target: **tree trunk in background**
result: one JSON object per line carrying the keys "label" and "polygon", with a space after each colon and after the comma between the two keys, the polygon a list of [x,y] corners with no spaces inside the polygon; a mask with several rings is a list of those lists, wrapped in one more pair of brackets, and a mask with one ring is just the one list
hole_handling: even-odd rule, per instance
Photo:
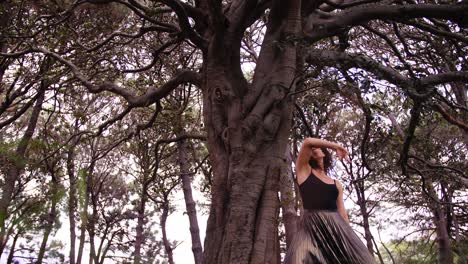
{"label": "tree trunk in background", "polygon": [[367,207],[367,201],[365,195],[365,187],[364,180],[359,180],[359,179],[355,181],[353,179],[353,184],[358,198],[357,203],[359,207],[362,218],[364,231],[365,241],[366,239],[366,245],[368,249],[371,253],[372,254],[374,253],[373,244],[373,239],[372,234],[370,230],[369,217],[369,215]]}
{"label": "tree trunk in background", "polygon": [[75,264],[75,260],[76,228],[76,224],[75,215],[77,207],[77,199],[76,197],[77,183],[74,166],[74,162],[76,142],[73,142],[72,145],[67,152],[67,171],[69,178],[69,182],[70,186],[69,188],[68,211],[69,222],[70,228],[70,247],[69,258],[70,264]]}
{"label": "tree trunk in background", "polygon": [[135,246],[134,259],[134,264],[139,264],[141,261],[141,246],[143,243],[144,238],[143,233],[144,226],[145,210],[147,199],[148,199],[147,194],[148,183],[145,176],[145,179],[142,187],[142,191],[140,199],[140,201],[137,212],[137,219],[136,234],[135,243],[134,248]]}
{"label": "tree trunk in background", "polygon": [[57,214],[57,203],[59,202],[58,195],[59,188],[59,184],[58,180],[54,174],[54,172],[52,172],[51,201],[51,205],[49,213],[48,212],[47,223],[44,232],[43,238],[38,255],[37,264],[41,264],[43,260],[46,250],[47,242],[54,225]]}
{"label": "tree trunk in background", "polygon": [[450,236],[454,238],[455,242],[453,247],[453,251],[458,255],[459,259],[459,264],[468,264],[468,250],[463,247],[463,241],[460,235],[460,227],[457,215],[455,212],[454,207],[453,198],[454,190],[449,187],[447,187],[447,192],[448,190],[449,194],[446,201],[447,203],[447,208],[446,215],[449,211],[450,212],[452,225],[454,228],[454,232]]}
{"label": "tree trunk in background", "polygon": [[[111,228],[112,223],[108,221],[104,221],[106,222],[106,226],[104,230],[105,231],[101,231],[102,236],[98,239],[100,240],[99,246],[97,252],[95,252],[95,264],[103,264],[104,261],[106,256],[109,245],[112,243],[113,238],[113,234],[111,234],[111,236],[112,237],[108,238],[106,237],[109,235],[109,231]],[[107,242],[108,240],[107,246],[104,246],[106,239],[107,238]]]}
{"label": "tree trunk in background", "polygon": [[[11,12],[7,12],[11,4],[9,1],[5,1],[2,5],[0,12],[0,17],[2,17],[2,19],[0,19],[0,32],[4,32],[2,31],[8,26],[8,22],[10,21]],[[8,64],[9,59],[5,57],[1,59],[0,60],[0,95],[6,87],[3,87],[4,83],[3,82],[3,77],[5,72],[8,67],[9,63]],[[0,53],[4,53],[7,52],[7,43],[5,39],[4,39],[2,35],[0,35]]]}
{"label": "tree trunk in background", "polygon": [[84,200],[82,206],[80,216],[81,221],[80,232],[80,241],[78,249],[78,253],[77,257],[76,264],[81,264],[83,253],[85,241],[86,233],[88,222],[88,214],[87,209],[89,205],[89,200],[91,192],[91,188],[92,174],[94,173],[94,169],[95,161],[92,161],[89,167],[87,172],[86,179],[84,182],[85,186],[84,187],[84,192],[82,189],[81,191],[84,196]]}
{"label": "tree trunk in background", "polygon": [[195,264],[200,264],[204,263],[203,258],[203,251],[200,238],[198,221],[197,216],[196,204],[193,198],[192,191],[191,180],[188,161],[187,156],[187,144],[185,140],[182,140],[177,142],[178,148],[178,159],[183,190],[187,213],[189,220],[193,254],[194,256]]}
{"label": "tree trunk in background", "polygon": [[286,152],[286,161],[285,165],[282,169],[280,177],[280,185],[281,206],[283,214],[283,219],[285,228],[286,240],[287,249],[288,248],[294,236],[297,231],[298,225],[298,218],[296,210],[295,184],[291,169],[292,159],[291,160],[290,146],[288,146]]}
{"label": "tree trunk in background", "polygon": [[166,223],[169,211],[169,202],[167,198],[168,197],[164,197],[163,205],[163,214],[162,212],[160,223],[162,231],[164,248],[168,258],[168,263],[170,264],[174,264],[173,255],[173,250],[167,237],[166,228]]}
{"label": "tree trunk in background", "polygon": [[81,215],[80,238],[80,242],[78,248],[78,252],[77,257],[76,264],[81,264],[81,263],[83,252],[85,241],[86,234],[87,216],[87,210],[84,209],[87,208],[89,203],[89,198],[86,197],[85,199],[84,206],[80,214]]}
{"label": "tree trunk in background", "polygon": [[428,202],[433,214],[433,221],[436,228],[436,240],[438,247],[438,263],[443,264],[448,264],[453,263],[453,256],[450,238],[449,234],[447,229],[448,225],[446,214],[437,195],[436,191],[433,185],[432,179],[426,177],[425,182],[425,187],[428,193],[432,197],[428,197]]}
{"label": "tree trunk in background", "polygon": [[204,248],[204,255],[206,264],[231,263],[241,264],[252,263],[279,263],[279,256],[277,235],[279,202],[278,197],[280,174],[285,162],[284,157],[291,125],[293,99],[288,94],[294,91],[296,72],[296,52],[298,47],[293,40],[300,30],[300,1],[273,1],[265,35],[252,83],[248,84],[244,77],[239,63],[240,57],[239,53],[242,34],[236,34],[236,29],[217,29],[206,53],[203,68],[203,97],[204,121],[208,134],[208,145],[213,172],[212,197]]}
{"label": "tree trunk in background", "polygon": [[92,209],[92,213],[88,220],[87,228],[89,236],[90,243],[89,262],[91,264],[99,264],[99,259],[96,251],[95,238],[95,233],[98,216],[97,202],[99,194],[97,190],[97,193],[91,193]]}
{"label": "tree trunk in background", "polygon": [[20,231],[18,231],[15,235],[13,239],[12,245],[11,245],[9,254],[7,260],[7,264],[9,264],[13,263],[13,259],[16,246],[17,241],[20,236]]}
{"label": "tree trunk in background", "polygon": [[25,166],[25,156],[26,150],[34,133],[39,117],[44,99],[46,88],[44,82],[42,82],[39,96],[32,111],[28,126],[25,133],[21,139],[15,152],[15,160],[11,161],[10,168],[8,168],[6,177],[5,178],[5,184],[2,189],[2,193],[0,203],[0,258],[8,240],[5,223],[8,217],[8,207],[10,206],[16,183],[21,173]]}

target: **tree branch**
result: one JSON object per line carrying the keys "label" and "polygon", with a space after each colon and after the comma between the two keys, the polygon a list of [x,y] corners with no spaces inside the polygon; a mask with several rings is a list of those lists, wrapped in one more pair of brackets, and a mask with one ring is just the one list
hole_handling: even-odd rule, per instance
{"label": "tree branch", "polygon": [[463,17],[468,16],[468,3],[460,3],[447,5],[424,4],[391,5],[373,4],[354,7],[324,18],[316,15],[309,16],[306,22],[304,33],[305,37],[309,41],[315,42],[321,39],[335,35],[342,31],[354,26],[362,24],[375,19],[397,21],[401,19],[405,19],[427,17],[445,19],[449,19],[463,24]]}
{"label": "tree branch", "polygon": [[35,48],[27,51],[11,54],[0,53],[1,56],[13,57],[23,54],[39,52],[56,59],[70,69],[75,77],[92,93],[100,93],[106,91],[114,93],[123,97],[128,103],[130,107],[142,107],[147,106],[159,100],[169,94],[172,90],[176,89],[179,85],[186,83],[191,83],[199,87],[201,84],[201,78],[199,74],[189,70],[181,70],[171,79],[161,86],[157,88],[150,88],[142,95],[136,95],[128,87],[122,87],[110,82],[103,83],[97,85],[92,83],[80,70],[75,64],[56,53],[43,48]]}
{"label": "tree branch", "polygon": [[179,24],[184,34],[186,34],[191,41],[198,47],[204,50],[207,48],[207,41],[195,31],[192,27],[189,22],[188,16],[184,6],[179,0],[160,0],[160,2],[161,2],[173,9],[177,16],[179,20]]}
{"label": "tree branch", "polygon": [[[404,88],[412,99],[422,100],[428,97],[434,91],[433,86],[446,83],[459,81],[468,82],[468,72],[449,72],[432,75],[418,79],[412,79],[403,75],[399,72],[391,67],[385,66],[371,58],[360,54],[348,54],[343,52],[328,50],[319,50],[311,49],[306,56],[306,62],[316,65],[320,65],[333,67],[337,65],[346,68],[360,68],[372,73],[378,78],[385,80],[397,86]],[[426,88],[419,91],[415,91],[414,87]]]}
{"label": "tree branch", "polygon": [[448,113],[447,109],[441,104],[434,104],[433,107],[436,111],[440,113],[443,117],[445,119],[450,123],[459,127],[465,131],[466,132],[468,132],[468,125],[462,121],[459,120]]}

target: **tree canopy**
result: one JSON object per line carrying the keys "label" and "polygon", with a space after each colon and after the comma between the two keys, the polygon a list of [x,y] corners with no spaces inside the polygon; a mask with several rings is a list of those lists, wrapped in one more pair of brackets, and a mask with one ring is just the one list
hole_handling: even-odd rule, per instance
{"label": "tree canopy", "polygon": [[[292,170],[292,163],[302,140],[310,136],[341,142],[350,152],[352,163],[337,163],[332,174],[344,183],[353,226],[362,234],[368,248],[380,262],[433,261],[440,263],[466,263],[468,237],[466,155],[467,151],[468,5],[467,1],[397,0],[327,0],[319,1],[241,0],[223,1],[201,0],[81,0],[31,1],[8,0],[0,2],[0,256],[9,263],[22,257],[38,263],[53,259],[81,264],[84,253],[96,264],[112,260],[121,263],[174,263],[173,251],[177,244],[166,231],[166,221],[174,209],[174,193],[182,190],[190,225],[190,234],[195,263],[280,263],[283,251],[294,231],[300,204]],[[66,246],[50,238],[66,220],[71,241]],[[209,215],[204,244],[200,241],[197,217],[201,210]],[[394,234],[390,240],[380,239],[379,234],[409,226],[408,233]],[[419,258],[410,258],[404,250],[437,253]],[[193,197],[192,188],[198,188],[205,197]]]}

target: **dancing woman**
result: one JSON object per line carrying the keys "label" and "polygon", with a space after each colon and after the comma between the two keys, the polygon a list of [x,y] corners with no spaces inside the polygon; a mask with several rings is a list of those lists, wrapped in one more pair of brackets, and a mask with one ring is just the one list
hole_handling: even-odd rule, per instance
{"label": "dancing woman", "polygon": [[341,184],[327,175],[331,165],[331,156],[328,149],[335,150],[339,159],[348,159],[348,152],[341,145],[316,138],[306,138],[302,145],[296,163],[296,174],[305,213],[301,216],[300,227],[288,249],[285,260],[285,264],[371,264],[375,262],[373,257],[365,246],[350,227],[343,200],[343,192]]}

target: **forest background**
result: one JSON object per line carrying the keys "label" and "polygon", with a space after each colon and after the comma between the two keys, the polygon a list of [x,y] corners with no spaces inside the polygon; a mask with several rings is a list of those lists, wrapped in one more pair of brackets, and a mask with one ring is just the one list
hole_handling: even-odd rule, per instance
{"label": "forest background", "polygon": [[[192,250],[190,260],[196,263],[279,263],[296,229],[301,207],[293,172],[293,164],[302,140],[310,135],[342,143],[350,153],[351,163],[336,162],[331,175],[343,182],[350,222],[379,263],[468,263],[467,161],[468,5],[467,1],[397,0],[328,0],[320,1],[238,0],[226,1],[204,0],[79,0],[29,1],[0,1],[0,258],[3,263],[174,263],[174,251],[180,244],[168,230],[168,225],[182,223],[174,228],[185,233]],[[206,233],[200,234],[200,219],[206,227]]]}

